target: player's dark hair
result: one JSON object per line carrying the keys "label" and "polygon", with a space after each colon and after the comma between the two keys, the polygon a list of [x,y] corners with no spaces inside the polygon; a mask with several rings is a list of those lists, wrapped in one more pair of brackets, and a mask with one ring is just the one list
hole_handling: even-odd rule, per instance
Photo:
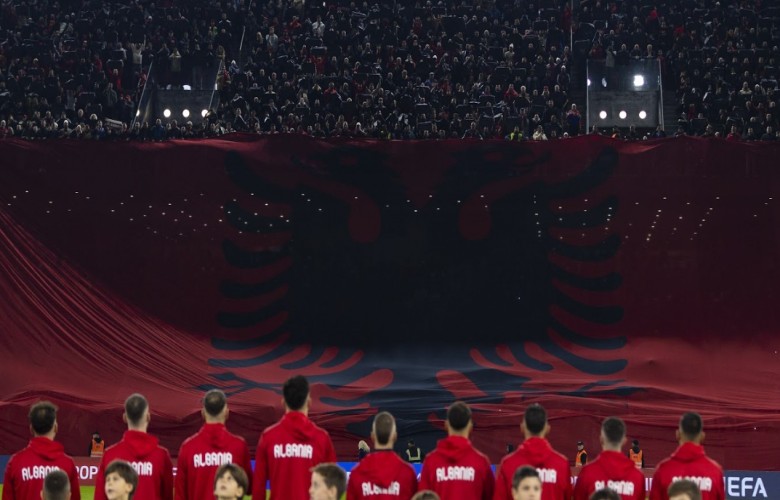
{"label": "player's dark hair", "polygon": [[685,479],[672,482],[668,489],[668,497],[684,494],[688,496],[690,500],[702,500],[701,492],[696,483],[690,480]]}
{"label": "player's dark hair", "polygon": [[128,496],[128,499],[132,499],[136,491],[138,483],[138,476],[135,470],[131,465],[131,464],[123,460],[113,460],[106,468],[104,472],[104,477],[108,477],[109,474],[115,473],[121,477],[126,483],[131,485],[132,489]]}
{"label": "player's dark hair", "polygon": [[526,465],[517,468],[513,476],[512,481],[512,487],[516,490],[524,479],[531,477],[535,477],[541,481],[539,473],[536,468]]}
{"label": "player's dark hair", "polygon": [[423,490],[417,492],[412,498],[411,500],[440,500],[439,495],[435,492],[431,490]]}
{"label": "player's dark hair", "polygon": [[43,484],[43,500],[67,500],[70,490],[70,484],[68,476],[64,471],[57,469],[48,473],[45,478]]}
{"label": "player's dark hair", "polygon": [[127,398],[125,402],[125,413],[130,424],[137,427],[140,423],[148,407],[148,402],[144,396],[135,392]]}
{"label": "player's dark hair", "polygon": [[297,375],[288,379],[283,386],[283,395],[286,406],[291,410],[297,411],[303,408],[309,395],[309,384],[306,378],[301,375]]}
{"label": "player's dark hair", "polygon": [[609,417],[602,422],[602,432],[607,442],[613,446],[620,446],[626,434],[626,426],[622,419],[615,417]]}
{"label": "player's dark hair", "polygon": [[41,401],[32,405],[29,411],[28,416],[29,421],[34,433],[37,435],[44,435],[49,433],[53,428],[56,421],[57,411],[57,407],[52,403],[48,401]]}
{"label": "player's dark hair", "polygon": [[615,491],[607,488],[603,488],[595,491],[589,498],[589,500],[621,500],[620,495]]}
{"label": "player's dark hair", "polygon": [[204,395],[203,405],[204,409],[209,416],[214,417],[219,416],[224,409],[227,403],[226,396],[222,390],[216,389],[211,389]]}
{"label": "player's dark hair", "polygon": [[450,428],[456,431],[462,431],[467,427],[472,418],[472,414],[469,406],[464,402],[459,401],[454,403],[448,408],[447,415],[447,421]]}
{"label": "player's dark hair", "polygon": [[243,494],[248,495],[252,493],[248,490],[249,482],[247,473],[243,468],[236,464],[232,463],[228,463],[220,466],[215,472],[214,487],[216,490],[216,485],[218,480],[223,477],[225,473],[229,472],[236,482],[243,490]]}
{"label": "player's dark hair", "polygon": [[545,409],[540,405],[535,403],[529,406],[526,410],[524,416],[525,427],[532,435],[540,435],[543,431],[547,423],[547,415]]}
{"label": "player's dark hair", "polygon": [[388,412],[380,412],[374,417],[373,428],[377,444],[383,446],[388,444],[392,435],[395,425],[394,417]]}
{"label": "player's dark hair", "polygon": [[321,463],[311,469],[313,472],[318,474],[322,477],[327,488],[336,487],[337,493],[336,498],[340,499],[346,490],[347,482],[346,472],[335,463]]}
{"label": "player's dark hair", "polygon": [[689,412],[683,415],[680,420],[680,430],[684,436],[690,440],[697,438],[701,433],[703,429],[703,424],[701,416],[697,413]]}

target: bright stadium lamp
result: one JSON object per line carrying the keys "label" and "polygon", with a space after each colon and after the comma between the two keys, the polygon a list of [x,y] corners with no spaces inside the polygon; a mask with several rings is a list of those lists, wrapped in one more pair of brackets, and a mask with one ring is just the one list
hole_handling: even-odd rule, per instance
{"label": "bright stadium lamp", "polygon": [[619,118],[622,119],[626,119],[627,116],[627,112],[625,110],[621,110],[619,113]]}
{"label": "bright stadium lamp", "polygon": [[201,115],[204,119],[208,113],[208,110],[207,109],[203,109],[201,112]]}
{"label": "bright stadium lamp", "polygon": [[642,110],[639,113],[639,118],[643,120],[646,119],[647,115],[646,111]]}
{"label": "bright stadium lamp", "polygon": [[190,115],[190,111],[188,109],[184,109],[182,112],[182,116],[185,118],[188,118]]}
{"label": "bright stadium lamp", "polygon": [[643,75],[634,75],[633,81],[633,85],[636,87],[642,87],[645,83]]}
{"label": "bright stadium lamp", "polygon": [[169,118],[171,115],[171,110],[167,108],[163,110],[163,115],[165,118]]}
{"label": "bright stadium lamp", "polygon": [[603,110],[601,112],[600,110],[599,117],[602,119],[606,119],[607,117],[607,112]]}

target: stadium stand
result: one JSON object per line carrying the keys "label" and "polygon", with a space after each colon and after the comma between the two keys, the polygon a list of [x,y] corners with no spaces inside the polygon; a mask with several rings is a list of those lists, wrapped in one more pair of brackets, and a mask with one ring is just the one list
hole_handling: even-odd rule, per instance
{"label": "stadium stand", "polygon": [[[744,0],[708,1],[578,0],[446,2],[442,0],[286,2],[213,1],[165,2],[38,1],[3,1],[0,43],[0,137],[159,140],[214,136],[231,132],[300,133],[318,137],[368,137],[390,139],[466,138],[553,139],[582,133],[584,103],[572,97],[582,85],[585,59],[606,59],[608,65],[623,65],[633,58],[658,58],[669,98],[665,132],[620,130],[614,135],[626,139],[682,134],[773,141],[777,135],[776,90],[780,8],[773,3]],[[219,104],[203,119],[134,120],[147,81],[162,88],[216,89]]]}

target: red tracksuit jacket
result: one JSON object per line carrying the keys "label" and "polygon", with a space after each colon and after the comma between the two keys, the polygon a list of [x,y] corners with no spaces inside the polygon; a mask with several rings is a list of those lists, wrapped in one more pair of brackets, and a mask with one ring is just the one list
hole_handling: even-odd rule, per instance
{"label": "red tracksuit jacket", "polygon": [[158,439],[144,432],[132,430],[127,430],[120,442],[106,449],[101,461],[96,478],[94,500],[106,500],[104,485],[105,481],[105,468],[113,461],[119,459],[129,462],[138,474],[138,484],[133,498],[140,500],[173,500],[173,482],[172,463],[168,450],[158,445]]}
{"label": "red tracksuit jacket", "polygon": [[213,500],[215,473],[218,467],[226,463],[234,463],[242,467],[250,480],[250,484],[246,494],[250,494],[252,473],[250,456],[247,444],[244,439],[229,432],[223,423],[206,423],[196,434],[190,437],[182,443],[179,453],[175,483],[175,500]]}
{"label": "red tracksuit jacket", "polygon": [[320,463],[336,461],[335,449],[327,432],[314,424],[302,412],[288,411],[279,422],[268,428],[262,433],[257,446],[255,470],[253,481],[252,496],[257,499],[266,499],[266,481],[270,480],[271,500],[309,500],[308,490],[310,485],[311,475],[310,469]]}
{"label": "red tracksuit jacket", "polygon": [[707,457],[702,446],[688,442],[679,446],[672,455],[658,464],[653,478],[650,496],[650,500],[668,500],[667,490],[671,483],[680,479],[689,479],[697,483],[702,493],[702,500],[725,500],[723,471],[718,463]]}
{"label": "red tracksuit jacket", "polygon": [[539,437],[531,437],[523,442],[514,452],[504,457],[497,470],[496,485],[493,500],[512,500],[512,478],[517,468],[526,465],[533,466],[539,470],[542,483],[542,500],[568,500],[572,494],[570,467],[566,458],[552,448],[547,440]]}
{"label": "red tracksuit jacket", "polygon": [[33,437],[27,447],[13,455],[8,462],[4,477],[2,500],[40,500],[44,477],[52,470],[59,469],[65,472],[69,477],[71,488],[71,500],[81,500],[77,470],[73,461],[65,452],[62,445],[45,437]]}
{"label": "red tracksuit jacket", "polygon": [[622,500],[646,500],[645,477],[631,459],[619,452],[613,451],[603,451],[596,459],[586,464],[581,470],[574,488],[574,500],[588,500],[594,491],[605,488],[611,489],[619,493]]}
{"label": "red tracksuit jacket", "polygon": [[448,500],[489,500],[493,499],[494,483],[494,478],[489,459],[483,454],[475,449],[467,438],[458,436],[450,436],[439,441],[435,450],[426,456],[422,469],[419,490],[429,489],[434,491],[442,498]]}
{"label": "red tracksuit jacket", "polygon": [[377,450],[368,454],[350,473],[347,490],[347,500],[357,500],[365,498],[369,500],[409,500],[417,492],[417,478],[414,469],[397,455],[393,450]]}

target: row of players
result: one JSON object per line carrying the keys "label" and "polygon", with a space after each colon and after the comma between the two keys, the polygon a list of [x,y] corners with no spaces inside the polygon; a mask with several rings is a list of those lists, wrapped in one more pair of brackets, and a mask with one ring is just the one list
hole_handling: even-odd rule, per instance
{"label": "row of players", "polygon": [[[503,458],[494,477],[488,458],[473,447],[468,438],[473,427],[471,410],[464,402],[456,402],[447,410],[447,436],[424,460],[419,482],[413,468],[392,451],[398,436],[393,415],[383,411],[375,416],[370,434],[376,448],[352,470],[346,487],[347,499],[410,500],[418,490],[432,490],[445,500],[512,500],[518,493],[517,470],[531,465],[539,480],[540,500],[588,500],[598,489],[611,489],[623,500],[644,500],[646,496],[644,476],[620,450],[625,443],[626,427],[621,419],[612,417],[604,420],[601,431],[602,454],[582,468],[573,488],[568,460],[552,448],[546,437],[550,430],[545,409],[536,403],[526,409],[521,426],[525,439],[515,451]],[[283,386],[284,416],[260,435],[253,473],[246,440],[227,431],[228,406],[224,392],[212,389],[204,397],[202,429],[182,444],[179,454],[174,497],[173,470],[169,454],[147,430],[150,420],[149,402],[137,393],[126,399],[124,419],[129,427],[121,441],[105,450],[96,478],[96,485],[105,485],[107,466],[116,460],[128,461],[139,477],[135,497],[144,500],[213,500],[215,471],[222,465],[236,463],[248,476],[245,490],[256,499],[266,499],[266,483],[270,482],[270,500],[309,500],[313,467],[337,461],[330,435],[307,418],[310,399],[308,380],[298,375],[287,380]],[[46,474],[56,468],[68,473],[74,500],[80,500],[76,468],[59,443],[52,441],[57,432],[56,409],[50,402],[34,404],[29,415],[31,432],[35,435],[28,446],[10,459],[6,470],[2,500],[38,500]],[[701,444],[705,436],[701,416],[687,412],[681,419],[676,435],[681,446],[655,469],[649,500],[669,500],[669,486],[682,479],[696,483],[704,500],[725,500],[722,467],[707,457]],[[109,500],[103,487],[96,488],[95,500]]]}
{"label": "row of players", "polygon": [[[335,463],[322,463],[312,468],[309,496],[309,500],[339,500],[344,498],[348,482],[346,472]],[[122,460],[115,460],[106,467],[104,491],[109,500],[133,500],[138,483],[138,474],[130,463]],[[215,475],[213,493],[215,500],[242,500],[249,489],[249,480],[245,471],[238,465],[231,463],[218,466]],[[513,476],[512,487],[512,500],[541,500],[542,485],[540,473],[536,468],[526,465],[517,469]],[[41,493],[41,500],[71,500],[71,490],[68,475],[57,468],[46,475]],[[671,500],[702,500],[701,491],[693,480],[684,479],[672,483],[667,491]],[[587,500],[621,500],[621,495],[611,488],[602,488],[594,492]],[[410,500],[443,500],[436,492],[431,490],[420,490]]]}

